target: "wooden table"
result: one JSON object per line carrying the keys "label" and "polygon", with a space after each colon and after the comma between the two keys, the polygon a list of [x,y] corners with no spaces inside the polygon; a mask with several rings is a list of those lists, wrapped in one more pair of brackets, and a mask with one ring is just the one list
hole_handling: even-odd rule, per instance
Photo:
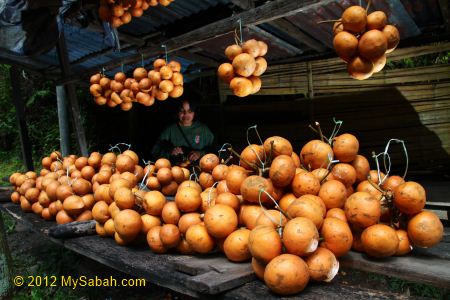
{"label": "wooden table", "polygon": [[[139,278],[144,278],[150,282],[186,295],[198,298],[209,297],[229,299],[279,298],[275,294],[271,293],[263,283],[255,279],[249,263],[238,264],[229,262],[223,255],[217,253],[203,256],[190,256],[174,254],[157,255],[151,252],[146,244],[123,247],[119,246],[110,238],[103,238],[95,235],[65,239],[55,239],[48,236],[48,230],[56,224],[45,221],[31,213],[23,213],[18,205],[11,203],[1,203],[0,208],[18,221],[66,248],[112,268]],[[343,266],[426,283],[440,287],[450,288],[450,237],[448,230],[445,239],[438,247],[427,250],[421,250],[408,257],[394,257],[381,260],[372,260],[359,253],[351,252],[340,260]],[[300,295],[302,299],[335,298],[344,296],[353,299],[364,299],[371,298],[382,299],[403,298],[403,295],[347,286],[333,282],[326,284],[311,283]]]}

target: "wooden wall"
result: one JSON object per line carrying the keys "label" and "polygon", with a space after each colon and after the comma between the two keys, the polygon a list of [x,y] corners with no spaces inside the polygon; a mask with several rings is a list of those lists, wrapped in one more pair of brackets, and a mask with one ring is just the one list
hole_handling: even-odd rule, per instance
{"label": "wooden wall", "polygon": [[[221,95],[228,98],[223,107],[225,117],[224,122],[224,140],[241,147],[245,146],[247,127],[258,123],[261,136],[280,135],[293,140],[297,152],[307,140],[315,137],[314,133],[307,128],[311,121],[319,120],[328,136],[332,130],[332,117],[345,121],[341,132],[351,132],[359,138],[363,154],[370,156],[372,151],[381,152],[390,138],[397,138],[406,140],[410,161],[410,167],[416,171],[430,170],[447,172],[450,165],[450,65],[436,65],[417,68],[385,70],[364,81],[358,81],[350,78],[346,72],[344,63],[338,59],[328,59],[308,63],[304,62],[270,66],[267,72],[262,76],[263,87],[258,95],[242,99],[232,96],[228,87],[221,83],[220,88]],[[388,60],[397,60],[409,57],[450,50],[450,43],[395,50]],[[394,146],[392,152],[397,168],[401,169],[404,164],[404,159],[400,146]]]}

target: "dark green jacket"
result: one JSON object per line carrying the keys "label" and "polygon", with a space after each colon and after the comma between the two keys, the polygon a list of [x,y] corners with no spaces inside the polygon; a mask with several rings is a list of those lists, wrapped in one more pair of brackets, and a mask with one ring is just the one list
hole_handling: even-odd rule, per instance
{"label": "dark green jacket", "polygon": [[189,155],[186,152],[194,150],[199,151],[201,155],[204,155],[212,145],[214,141],[214,135],[207,126],[195,120],[191,126],[180,126],[190,143],[189,146],[187,142],[180,131],[176,123],[172,124],[163,131],[157,141],[152,150],[152,154],[155,159],[163,157],[170,159],[170,153],[174,147],[182,147],[185,151],[185,155]]}

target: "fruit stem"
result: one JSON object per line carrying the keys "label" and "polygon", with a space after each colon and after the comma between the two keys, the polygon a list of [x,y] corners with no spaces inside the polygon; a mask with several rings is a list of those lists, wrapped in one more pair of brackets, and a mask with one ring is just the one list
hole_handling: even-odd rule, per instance
{"label": "fruit stem", "polygon": [[[226,146],[227,147],[231,147],[233,146],[229,143],[224,143],[226,144],[223,144],[221,148],[218,151],[218,157],[221,158],[221,154],[222,152],[226,152],[227,150]],[[232,156],[230,153],[227,159],[226,159],[224,164],[229,161]]]}
{"label": "fruit stem", "polygon": [[265,164],[267,163],[267,157],[264,150],[264,163],[262,160],[257,152],[257,151],[254,150],[251,143],[250,144],[249,135],[249,131],[252,129],[254,129],[259,140],[261,146],[263,147],[263,142],[261,138],[257,129],[257,125],[250,126],[252,127],[247,128],[246,137],[248,145],[249,146],[250,146],[253,153],[255,154],[259,161],[263,169],[265,168]]}
{"label": "fruit stem", "polygon": [[[275,206],[280,212],[282,214],[287,218],[290,219],[285,211],[280,207],[276,201],[265,189],[261,188],[259,191],[258,198],[259,203],[265,215],[275,224],[277,223],[271,218],[271,216],[266,213],[266,209],[265,208],[262,204],[261,199],[261,194],[264,193],[274,202]],[[281,223],[282,219],[280,214],[280,222],[279,226],[281,226]]]}
{"label": "fruit stem", "polygon": [[131,144],[121,143],[117,143],[117,144],[113,146],[109,145],[112,147],[108,150],[112,152],[113,149],[118,149],[119,153],[121,154],[122,152],[119,146],[120,145],[124,145],[128,147],[127,149],[128,151],[131,147]]}
{"label": "fruit stem", "polygon": [[[143,182],[145,182],[149,174],[151,169],[149,167],[143,178],[140,184],[139,185],[139,189],[141,190],[145,188],[143,187],[147,185]],[[149,165],[151,162],[152,161],[148,161],[148,163],[143,160],[146,166]]]}
{"label": "fruit stem", "polygon": [[230,160],[234,158],[233,157],[231,154],[223,163],[223,164],[227,165]]}
{"label": "fruit stem", "polygon": [[254,164],[249,162],[245,159],[240,156],[234,149],[230,147],[229,149],[228,147],[228,150],[238,157],[241,160],[248,165],[253,169],[254,169],[255,172],[259,172],[259,168]]}
{"label": "fruit stem", "polygon": [[333,116],[334,127],[329,139],[328,143],[332,146],[332,142],[339,132],[342,125],[343,121],[339,120],[336,120]]}
{"label": "fruit stem", "polygon": [[197,182],[199,181],[198,176],[196,172],[195,168],[194,166],[192,170],[193,172],[190,176],[189,180],[193,181],[192,180],[192,179],[195,175],[195,181]]}
{"label": "fruit stem", "polygon": [[211,195],[213,188],[218,185],[219,181],[218,181],[214,183],[211,187],[208,193],[208,198],[207,200],[208,208],[211,207]]}
{"label": "fruit stem", "polygon": [[316,121],[315,124],[315,125],[317,128],[317,130],[315,129],[310,125],[309,126],[312,130],[319,134],[320,138],[322,142],[328,142],[326,143],[330,144],[330,142],[323,134],[323,133],[321,129],[320,123]]}
{"label": "fruit stem", "polygon": [[[383,180],[383,181],[386,179],[390,172],[391,164],[390,157],[388,153],[388,150],[390,146],[391,142],[401,143],[405,154],[405,170],[403,175],[402,177],[404,180],[406,176],[408,171],[409,163],[409,158],[408,153],[404,140],[396,139],[390,139],[387,144],[385,150],[382,154],[383,154],[383,161],[386,172],[386,176]],[[387,168],[386,163],[386,157],[388,158],[389,168]]]}
{"label": "fruit stem", "polygon": [[387,193],[371,180],[370,175],[367,177],[368,182],[373,186],[371,187],[373,187],[377,190],[383,194],[383,196],[387,195],[385,194]]}
{"label": "fruit stem", "polygon": [[[334,162],[332,161],[330,161],[330,163],[327,169],[327,172],[325,176],[320,180],[320,184],[323,184],[326,180],[327,177],[332,173],[332,169],[333,169],[335,165],[331,164]],[[337,162],[339,162],[338,160]]]}
{"label": "fruit stem", "polygon": [[368,1],[368,3],[366,9],[366,13],[367,13],[371,5],[371,2],[373,1],[369,0]]}
{"label": "fruit stem", "polygon": [[133,193],[135,197],[135,205],[136,205],[141,208],[143,208],[142,199],[142,197],[137,193]]}
{"label": "fruit stem", "polygon": [[342,21],[338,19],[335,20],[325,20],[317,22],[316,24],[331,23]]}

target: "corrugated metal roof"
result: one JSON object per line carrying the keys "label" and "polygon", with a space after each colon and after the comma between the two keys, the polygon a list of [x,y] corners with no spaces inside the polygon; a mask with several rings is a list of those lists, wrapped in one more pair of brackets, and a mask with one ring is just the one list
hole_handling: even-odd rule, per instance
{"label": "corrugated metal roof", "polygon": [[[275,23],[260,24],[257,28],[258,32],[250,28],[244,29],[244,40],[252,38],[265,41],[270,47],[266,58],[270,61],[296,56],[300,57],[304,54],[332,53],[332,23],[316,24],[320,21],[340,18],[344,9],[352,5],[367,6],[367,0],[336,0],[314,10],[303,10],[296,14],[285,18],[289,22],[317,43],[325,45],[326,48],[316,47],[320,52],[311,48],[299,38],[277,27]],[[205,20],[195,17],[199,12],[201,16],[215,17],[209,11],[220,10],[223,5],[231,6],[231,0],[176,0],[167,7],[159,5],[148,9],[141,18],[133,18],[131,23],[119,28],[119,34],[124,33],[136,38],[160,32],[170,26],[180,29],[175,32],[167,32],[169,38],[194,28],[198,28],[204,25]],[[371,10],[383,10],[388,16],[388,22],[397,26],[400,32],[402,40],[420,35],[421,33],[430,31],[444,24],[438,0],[378,0],[373,2]],[[78,27],[73,24],[65,23],[64,28],[69,58],[75,72],[81,71],[113,61],[119,60],[126,56],[137,53],[135,49],[118,51],[113,51],[110,46],[105,35],[100,32]],[[233,32],[213,38],[196,45],[197,50],[196,54],[211,58],[219,62],[226,61],[224,54],[225,47],[235,42]],[[59,63],[56,50],[52,50],[46,54],[34,58],[38,69],[43,63],[51,68],[59,67]],[[280,42],[270,36],[270,34],[284,42]],[[194,62],[186,61],[185,66],[189,65]],[[227,7],[227,13],[232,11]],[[185,23],[188,18],[191,23]],[[125,66],[131,70],[134,67]]]}
{"label": "corrugated metal roof", "polygon": [[408,13],[414,20],[418,27],[423,27],[433,25],[437,25],[442,24],[443,20],[439,5],[439,0],[401,0],[401,2]]}
{"label": "corrugated metal roof", "polygon": [[[228,34],[200,43],[196,45],[197,48],[201,48],[204,52],[213,53],[214,57],[218,57],[221,61],[225,62],[228,61],[224,53],[226,47],[230,45],[235,44],[235,33],[228,33]],[[265,57],[268,60],[272,60],[272,61],[294,56],[293,54],[288,51],[268,38],[265,37],[251,29],[247,28],[243,28],[243,40],[245,41],[250,39],[254,39],[258,40],[263,41],[268,44],[268,48],[269,50]]]}
{"label": "corrugated metal roof", "polygon": [[150,7],[141,18],[133,18],[132,22],[120,28],[122,32],[139,36],[154,32],[159,29],[178,20],[185,18],[221,4],[227,4],[231,2],[228,0],[199,0],[195,1],[189,0],[176,0],[166,7],[159,5],[155,7]]}

